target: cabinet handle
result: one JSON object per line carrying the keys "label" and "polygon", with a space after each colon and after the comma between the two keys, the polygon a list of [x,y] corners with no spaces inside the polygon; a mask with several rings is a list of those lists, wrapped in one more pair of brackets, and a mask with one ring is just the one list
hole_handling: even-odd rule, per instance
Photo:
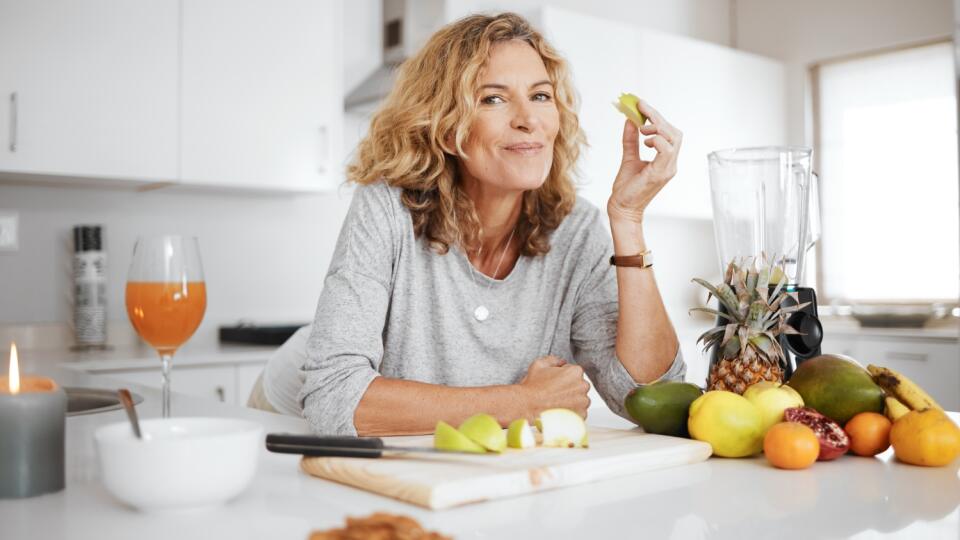
{"label": "cabinet handle", "polygon": [[18,97],[16,92],[10,93],[10,123],[9,148],[10,152],[16,152],[17,148],[18,114]]}
{"label": "cabinet handle", "polygon": [[224,387],[220,386],[217,386],[215,390],[215,391],[220,402],[225,402],[225,392]]}
{"label": "cabinet handle", "polygon": [[927,360],[927,354],[925,353],[892,352],[887,352],[885,357],[889,360],[896,360],[917,361],[922,362]]}

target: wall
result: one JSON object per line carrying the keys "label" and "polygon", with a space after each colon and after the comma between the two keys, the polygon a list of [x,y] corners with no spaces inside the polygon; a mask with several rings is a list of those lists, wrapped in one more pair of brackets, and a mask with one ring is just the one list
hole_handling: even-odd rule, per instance
{"label": "wall", "polygon": [[[26,323],[62,326],[70,320],[69,236],[72,225],[97,222],[107,228],[109,314],[114,342],[130,339],[129,330],[123,304],[123,285],[135,236],[139,233],[171,231],[199,236],[209,293],[208,313],[193,342],[214,342],[218,324],[231,324],[242,318],[260,322],[303,321],[312,318],[322,281],[350,195],[347,191],[313,196],[259,196],[236,194],[187,192],[169,189],[146,192],[123,190],[0,184],[0,208],[20,212],[20,251],[0,254],[0,327]],[[675,321],[686,324],[686,309],[695,297],[688,278],[716,271],[710,222],[662,219],[647,224],[648,241],[658,256],[657,268],[662,291]],[[720,43],[730,40],[728,0],[660,2],[644,0],[638,2],[614,1],[589,5],[591,13],[629,20],[660,29]],[[344,64],[345,88],[352,88],[380,62],[380,0],[358,0],[344,3]],[[527,0],[519,2],[448,2],[448,9],[526,9],[541,3]],[[365,118],[347,115],[344,139],[348,151],[363,132]],[[571,9],[586,9],[573,0],[556,0],[546,3]]]}
{"label": "wall", "polygon": [[808,66],[822,60],[938,38],[950,37],[953,30],[953,15],[952,0],[808,0],[804,2],[789,0],[735,0],[736,33],[734,37],[737,48],[788,61],[788,123],[790,144],[809,145],[812,141],[806,103],[810,91],[807,75]]}
{"label": "wall", "polygon": [[103,224],[106,232],[105,244],[108,254],[108,318],[113,321],[111,341],[119,344],[128,341],[124,295],[124,285],[136,235],[171,232],[198,236],[208,290],[208,310],[194,342],[213,342],[219,324],[235,324],[240,318],[260,322],[303,322],[311,320],[336,238],[349,198],[347,193],[304,196],[259,196],[236,194],[185,192],[169,189],[144,192],[82,188],[0,185],[0,208],[17,210],[20,218],[20,251],[0,254],[0,325],[16,323],[65,323],[71,319],[70,260],[72,249],[71,228],[77,224]]}

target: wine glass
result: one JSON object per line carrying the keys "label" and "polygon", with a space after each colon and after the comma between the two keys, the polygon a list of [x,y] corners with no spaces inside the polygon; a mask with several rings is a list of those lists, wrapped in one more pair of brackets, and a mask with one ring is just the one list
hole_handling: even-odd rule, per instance
{"label": "wine glass", "polygon": [[136,242],[126,285],[126,306],[129,317],[138,334],[159,353],[162,365],[162,417],[170,417],[170,364],[175,351],[192,336],[202,320],[206,305],[206,293],[197,239],[193,237],[164,235],[139,237]]}

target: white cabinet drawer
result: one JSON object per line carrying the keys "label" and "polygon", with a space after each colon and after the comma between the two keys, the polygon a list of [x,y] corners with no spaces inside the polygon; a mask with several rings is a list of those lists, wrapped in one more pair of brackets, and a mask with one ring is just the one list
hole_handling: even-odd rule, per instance
{"label": "white cabinet drawer", "polygon": [[[174,366],[171,370],[171,392],[180,393],[232,404],[236,404],[236,372],[234,366],[214,367],[179,367]],[[142,370],[131,370],[100,372],[122,380],[155,388],[161,388],[161,373],[159,367],[156,369]]]}
{"label": "white cabinet drawer", "polygon": [[903,340],[890,340],[872,337],[860,337],[859,354],[856,358],[864,365],[871,364],[888,367],[904,374],[933,396],[944,408],[955,411],[960,409],[960,344],[939,341]]}

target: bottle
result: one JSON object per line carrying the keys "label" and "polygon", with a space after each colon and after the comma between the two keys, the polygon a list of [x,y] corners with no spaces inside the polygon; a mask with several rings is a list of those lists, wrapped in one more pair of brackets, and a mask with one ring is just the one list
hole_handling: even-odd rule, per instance
{"label": "bottle", "polygon": [[76,349],[105,348],[107,339],[106,332],[106,257],[102,241],[102,227],[98,225],[81,226],[74,227],[74,251],[73,268],[74,290],[74,328]]}

